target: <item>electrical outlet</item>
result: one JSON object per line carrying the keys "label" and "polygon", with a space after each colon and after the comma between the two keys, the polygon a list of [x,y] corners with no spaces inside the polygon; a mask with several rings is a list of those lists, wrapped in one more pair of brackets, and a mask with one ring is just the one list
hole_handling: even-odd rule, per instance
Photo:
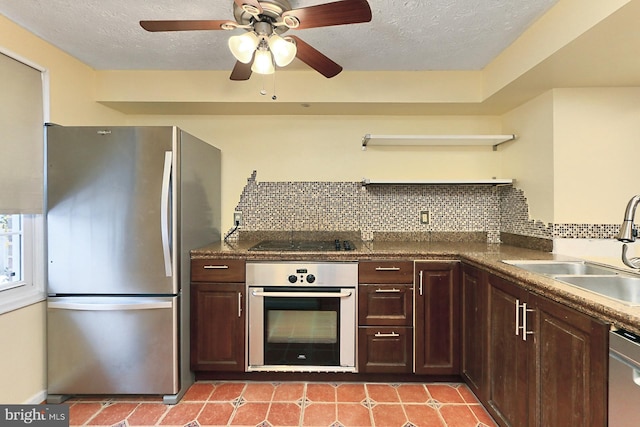
{"label": "electrical outlet", "polygon": [[425,210],[420,212],[420,223],[423,224],[429,224],[430,222],[430,214],[428,210]]}
{"label": "electrical outlet", "polygon": [[234,220],[234,226],[240,227],[243,225],[242,216],[242,212],[238,211],[235,211],[233,216]]}

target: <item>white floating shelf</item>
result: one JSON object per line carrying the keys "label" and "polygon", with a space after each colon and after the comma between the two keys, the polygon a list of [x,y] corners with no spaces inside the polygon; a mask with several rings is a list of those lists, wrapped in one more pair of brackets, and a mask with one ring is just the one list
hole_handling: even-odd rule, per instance
{"label": "white floating shelf", "polygon": [[495,178],[487,179],[453,180],[418,180],[414,181],[410,180],[373,180],[365,178],[361,181],[363,186],[372,185],[510,185],[514,183],[515,179],[499,179]]}
{"label": "white floating shelf", "polygon": [[362,140],[362,149],[366,150],[367,146],[493,146],[494,150],[502,143],[516,139],[516,135],[512,134],[502,135],[379,135],[365,134]]}

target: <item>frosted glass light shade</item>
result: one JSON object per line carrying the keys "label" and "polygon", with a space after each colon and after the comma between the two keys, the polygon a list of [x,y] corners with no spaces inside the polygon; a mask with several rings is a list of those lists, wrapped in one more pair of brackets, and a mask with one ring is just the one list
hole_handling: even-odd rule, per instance
{"label": "frosted glass light shade", "polygon": [[271,74],[275,72],[275,71],[271,54],[268,50],[257,50],[255,53],[255,57],[251,69],[252,71],[259,74]]}
{"label": "frosted glass light shade", "polygon": [[297,53],[297,49],[296,44],[292,42],[285,39],[274,33],[268,40],[268,44],[273,56],[276,63],[279,67],[284,67],[291,63],[295,57]]}
{"label": "frosted glass light shade", "polygon": [[250,62],[259,43],[259,38],[254,32],[250,31],[242,35],[230,37],[228,41],[229,49],[237,60],[245,64]]}

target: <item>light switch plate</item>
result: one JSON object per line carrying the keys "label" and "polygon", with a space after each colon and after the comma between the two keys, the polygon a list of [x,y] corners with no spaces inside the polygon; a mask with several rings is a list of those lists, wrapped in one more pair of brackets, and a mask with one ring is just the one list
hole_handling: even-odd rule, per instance
{"label": "light switch plate", "polygon": [[429,224],[430,222],[430,214],[428,210],[424,210],[420,212],[420,223],[423,224]]}

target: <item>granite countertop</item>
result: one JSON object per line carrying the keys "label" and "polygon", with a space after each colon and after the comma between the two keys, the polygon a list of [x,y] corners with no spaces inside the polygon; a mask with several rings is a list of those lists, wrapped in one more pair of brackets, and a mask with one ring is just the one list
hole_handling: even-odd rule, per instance
{"label": "granite countertop", "polygon": [[343,261],[363,261],[373,259],[443,260],[458,259],[470,264],[487,269],[499,276],[518,281],[525,289],[566,305],[611,324],[612,327],[621,328],[640,334],[640,306],[633,307],[617,301],[564,283],[543,275],[530,272],[502,262],[502,260],[532,259],[545,260],[559,260],[571,258],[550,253],[500,244],[491,244],[471,242],[419,242],[383,241],[355,242],[356,249],[348,252],[259,252],[247,250],[258,241],[240,241],[228,243],[220,242],[190,251],[192,259],[214,258],[219,259],[273,260],[284,261],[290,260]]}

